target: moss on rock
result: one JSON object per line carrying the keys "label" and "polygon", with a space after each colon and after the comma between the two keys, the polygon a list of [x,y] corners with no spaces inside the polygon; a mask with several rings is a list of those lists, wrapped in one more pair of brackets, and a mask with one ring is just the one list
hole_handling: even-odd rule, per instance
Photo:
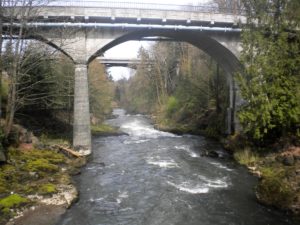
{"label": "moss on rock", "polygon": [[38,190],[38,193],[42,195],[47,195],[57,193],[57,189],[55,185],[50,183],[46,183],[46,184],[41,185]]}
{"label": "moss on rock", "polygon": [[11,209],[16,208],[18,208],[30,202],[29,201],[29,200],[23,197],[18,194],[12,194],[0,200],[0,206],[1,212],[3,216],[10,216],[11,214]]}
{"label": "moss on rock", "polygon": [[[3,198],[0,203],[0,224],[5,224],[9,218],[13,217],[15,209],[29,202],[27,199],[20,196],[32,195],[36,194],[41,195],[51,195],[59,191],[58,190],[57,185],[69,185],[71,182],[70,173],[70,169],[74,167],[70,164],[74,161],[69,159],[63,154],[54,150],[40,150],[36,149],[28,150],[23,150],[12,148],[8,148],[8,163],[0,166],[0,198]],[[19,194],[10,195],[11,191]],[[80,162],[81,166],[84,162]],[[79,164],[77,161],[75,164]]]}
{"label": "moss on rock", "polygon": [[51,173],[56,172],[60,169],[59,168],[58,166],[51,163],[47,159],[43,159],[39,158],[39,159],[28,160],[26,164],[24,165],[23,169],[29,172],[41,172],[39,171],[45,172],[49,172]]}
{"label": "moss on rock", "polygon": [[10,208],[18,206],[22,205],[20,204],[28,203],[28,200],[26,198],[22,197],[18,194],[12,194],[0,200],[0,207],[3,208]]}

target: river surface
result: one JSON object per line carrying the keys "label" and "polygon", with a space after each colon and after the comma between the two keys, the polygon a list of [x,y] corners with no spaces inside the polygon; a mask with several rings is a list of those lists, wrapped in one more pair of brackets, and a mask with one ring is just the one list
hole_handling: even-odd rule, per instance
{"label": "river surface", "polygon": [[245,169],[226,157],[217,159],[205,157],[201,157],[201,152],[212,149],[226,156],[219,144],[200,136],[185,135],[181,136],[155,130],[149,119],[141,115],[126,115],[124,110],[118,109],[113,112],[118,118],[106,121],[108,124],[119,126],[121,130],[129,134],[128,136],[97,137],[93,138],[93,154],[90,161],[76,180],[80,193],[80,201],[73,206],[63,217],[58,225],[221,225],[278,225],[293,224],[287,217],[280,212],[261,205],[255,200],[254,189],[257,179],[249,174]]}

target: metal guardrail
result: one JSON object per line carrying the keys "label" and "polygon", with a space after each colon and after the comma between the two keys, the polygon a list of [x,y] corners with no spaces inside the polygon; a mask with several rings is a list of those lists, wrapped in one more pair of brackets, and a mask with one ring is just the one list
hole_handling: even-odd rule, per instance
{"label": "metal guardrail", "polygon": [[113,8],[117,8],[140,9],[151,9],[162,10],[185,11],[214,11],[218,10],[218,9],[217,5],[209,4],[194,5],[190,4],[191,5],[177,4],[171,4],[159,3],[157,4],[153,3],[149,3],[134,1],[128,1],[124,2],[120,1],[102,1],[90,0],[86,1],[78,0],[73,1],[71,0],[62,1],[58,0],[53,0],[49,2],[48,6],[62,6],[85,7],[94,7]]}
{"label": "metal guardrail", "polygon": [[230,8],[221,8],[215,3],[211,3],[187,4],[181,4],[149,3],[134,1],[113,1],[105,0],[107,1],[99,0],[39,0],[3,0],[2,4],[7,7],[20,6],[32,6],[63,7],[89,7],[106,8],[110,8],[135,9],[145,9],[154,10],[175,11],[198,12],[217,13],[234,14],[238,15],[243,14],[243,10],[234,7]]}
{"label": "metal guardrail", "polygon": [[[173,30],[181,30],[200,31],[204,31],[225,32],[241,32],[241,28],[224,27],[220,27],[198,26],[191,26],[175,25],[145,24],[139,24],[117,23],[78,23],[52,22],[48,23],[42,22],[30,22],[25,24],[28,27],[60,27],[67,28],[65,27],[76,28],[113,28],[132,29],[130,28],[139,29],[150,29]],[[3,26],[10,26],[19,27],[23,26],[22,24],[18,23],[3,23]]]}

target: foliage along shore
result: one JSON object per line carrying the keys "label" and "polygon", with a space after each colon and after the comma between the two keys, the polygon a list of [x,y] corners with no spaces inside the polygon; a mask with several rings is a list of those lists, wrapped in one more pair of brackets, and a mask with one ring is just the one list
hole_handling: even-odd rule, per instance
{"label": "foliage along shore", "polygon": [[247,141],[240,135],[233,135],[228,138],[224,147],[232,152],[234,159],[239,163],[246,166],[251,173],[259,177],[259,182],[255,189],[257,198],[261,203],[278,208],[285,211],[290,212],[298,217],[300,216],[300,146],[299,139],[295,137],[291,137],[287,140],[280,140],[274,144],[266,147],[258,147]]}

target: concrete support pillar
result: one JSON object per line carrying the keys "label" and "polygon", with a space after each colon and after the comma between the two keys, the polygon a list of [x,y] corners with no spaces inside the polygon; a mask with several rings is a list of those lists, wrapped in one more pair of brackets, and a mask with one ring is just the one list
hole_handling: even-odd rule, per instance
{"label": "concrete support pillar", "polygon": [[226,134],[228,135],[232,134],[233,130],[232,127],[234,108],[234,89],[233,80],[230,74],[227,76],[229,77],[228,81],[229,91],[229,107],[227,107],[227,111],[226,128]]}
{"label": "concrete support pillar", "polygon": [[235,99],[234,112],[234,131],[235,133],[239,133],[242,132],[242,127],[239,120],[238,116],[238,112],[243,103],[243,100],[241,95],[240,90],[236,83],[235,84],[234,90],[235,92],[235,96],[234,101]]}
{"label": "concrete support pillar", "polygon": [[240,91],[235,82],[235,81],[231,80],[234,82],[230,82],[229,87],[229,93],[230,103],[228,108],[227,109],[227,134],[229,135],[237,132],[241,132],[242,129],[240,124],[239,121],[237,113],[239,108],[240,107],[242,103],[242,99],[240,93]]}
{"label": "concrete support pillar", "polygon": [[81,150],[85,154],[91,154],[91,139],[90,122],[89,99],[88,83],[87,64],[75,64],[75,78],[74,101],[74,113],[73,136],[73,144],[74,148]]}

